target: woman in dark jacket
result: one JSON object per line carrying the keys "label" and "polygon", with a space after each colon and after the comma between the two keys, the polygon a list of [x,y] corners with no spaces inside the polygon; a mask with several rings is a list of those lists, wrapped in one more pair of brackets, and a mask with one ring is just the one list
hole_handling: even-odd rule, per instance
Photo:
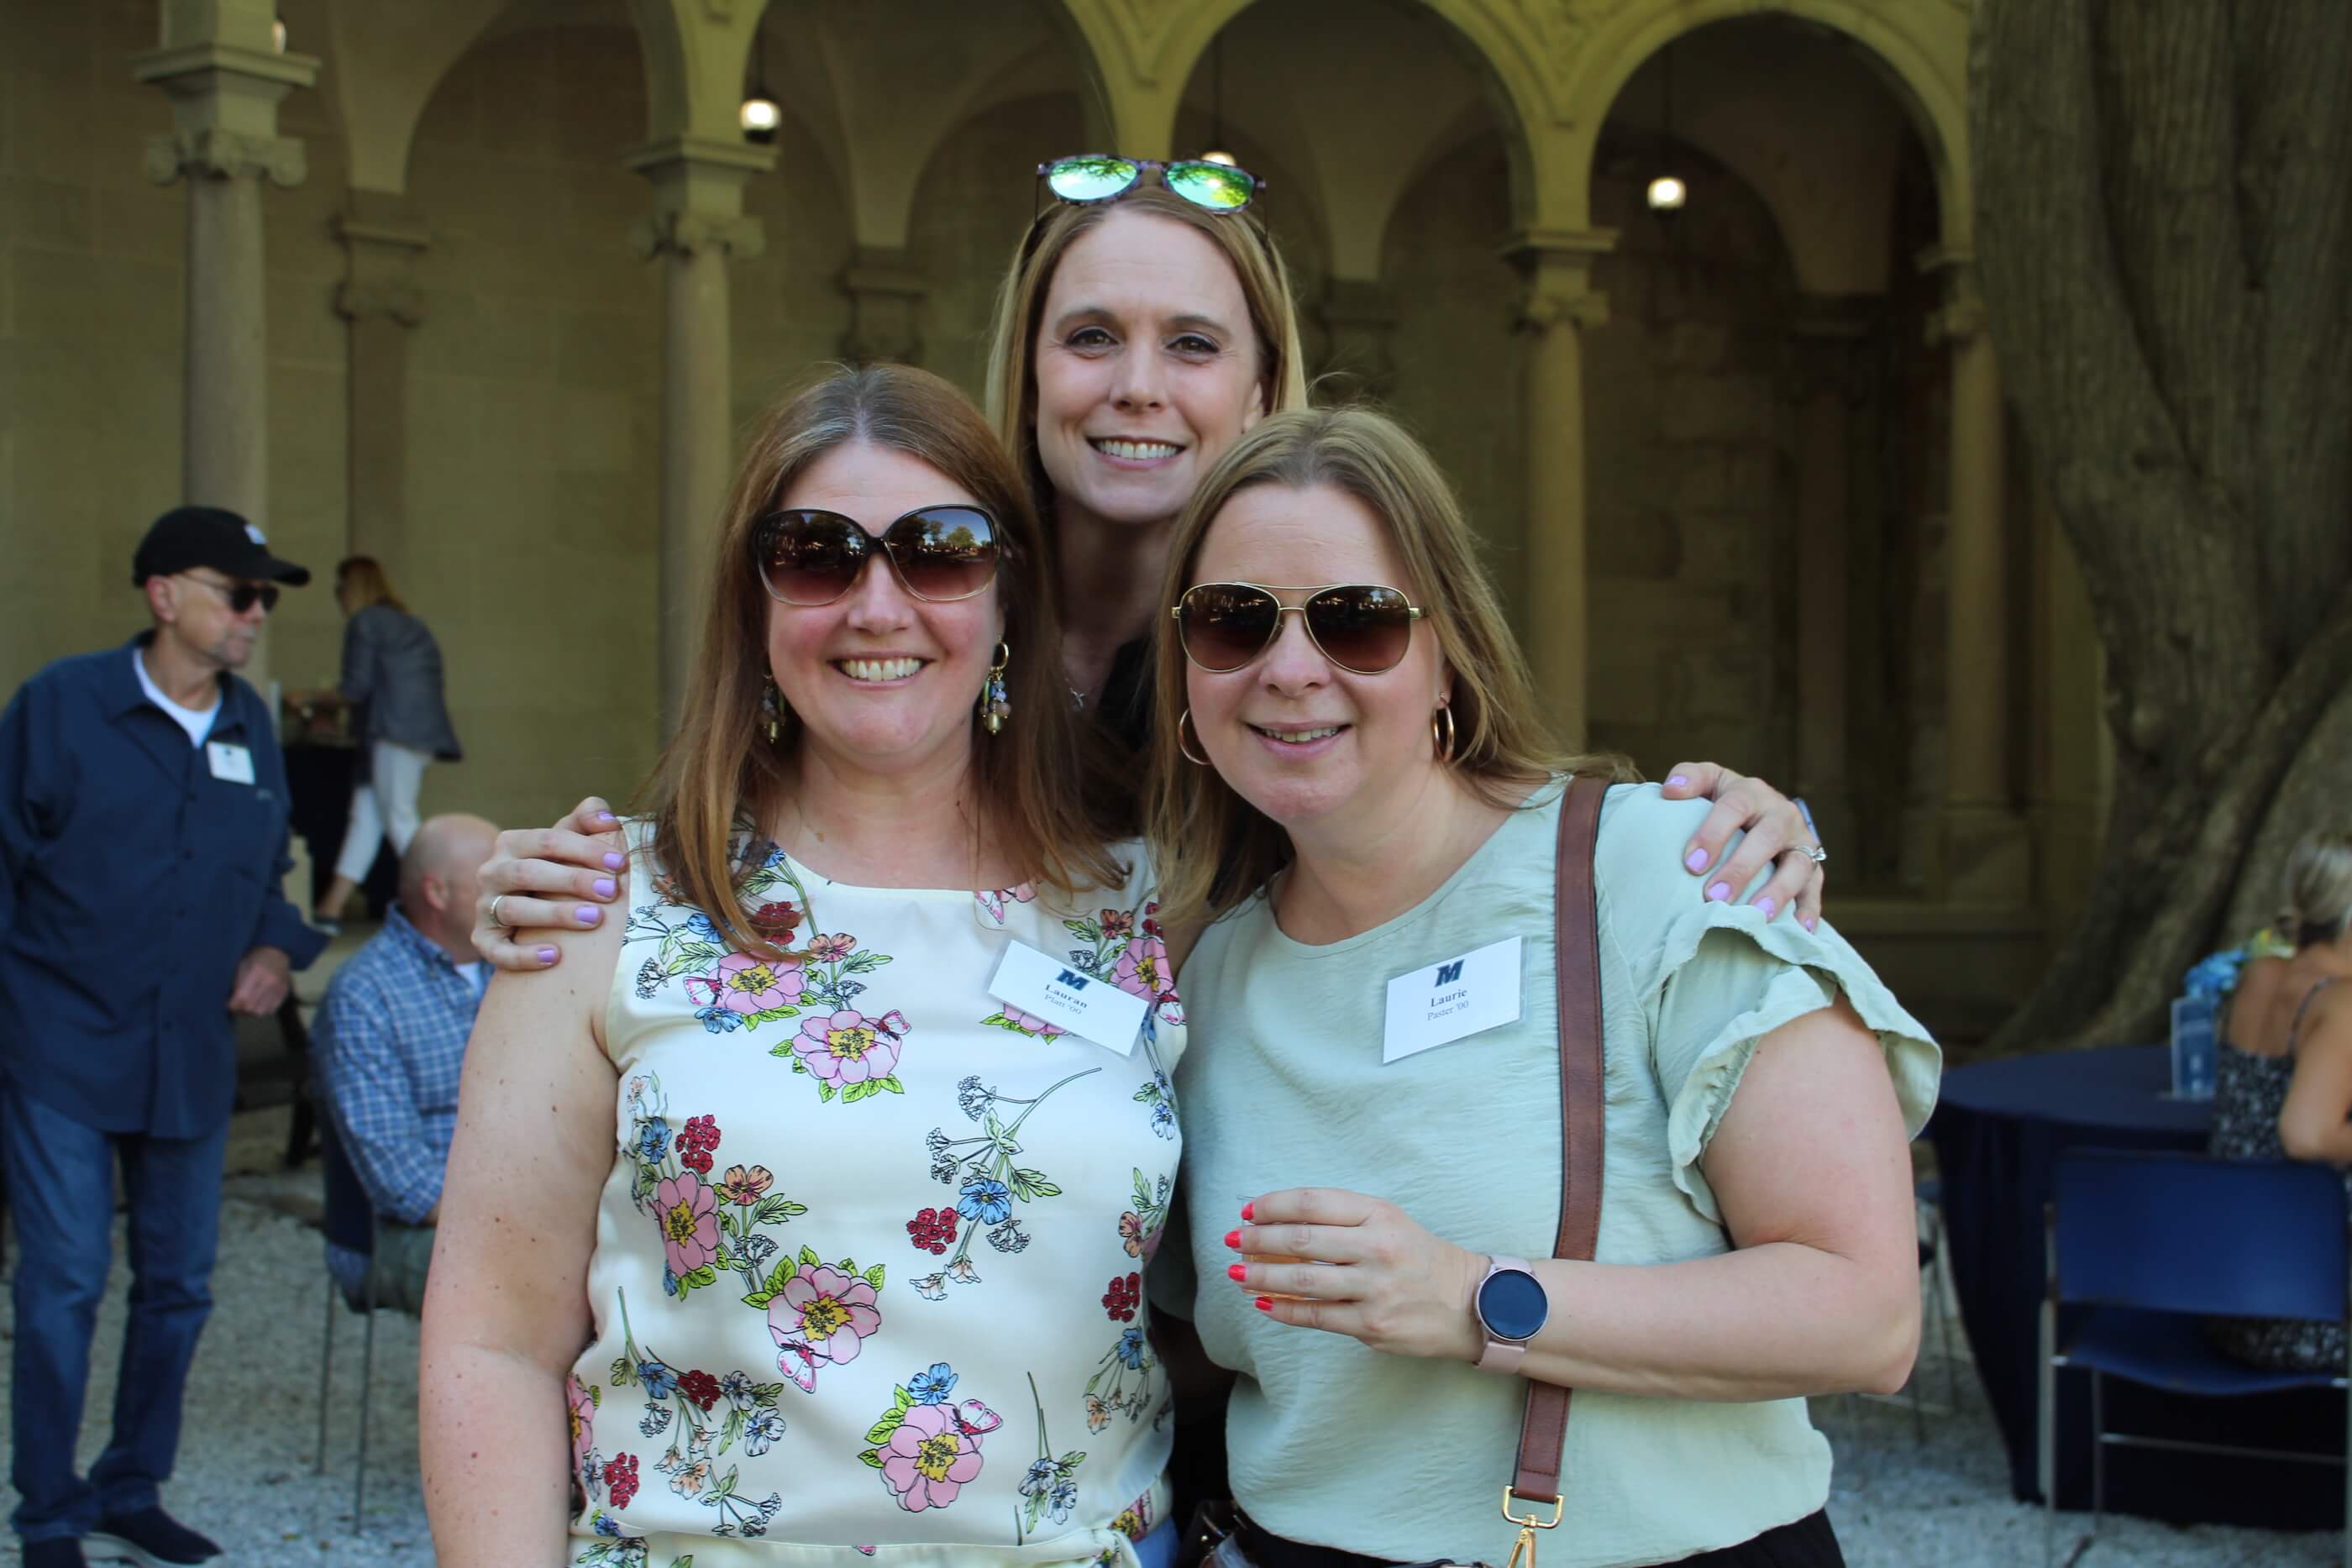
{"label": "woman in dark jacket", "polygon": [[353,735],[361,748],[359,776],[333,882],[314,912],[314,923],[331,927],[374,861],[381,842],[388,834],[395,854],[404,853],[419,823],[418,797],[424,768],[433,760],[457,760],[462,754],[444,702],[442,657],[433,634],[394,593],[381,564],[370,557],[353,555],[337,566],[335,596],[348,617],[339,691],[354,710]]}

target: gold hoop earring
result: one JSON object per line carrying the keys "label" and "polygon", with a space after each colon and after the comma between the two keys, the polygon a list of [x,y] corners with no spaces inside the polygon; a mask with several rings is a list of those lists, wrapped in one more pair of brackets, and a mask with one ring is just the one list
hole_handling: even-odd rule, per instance
{"label": "gold hoop earring", "polygon": [[1001,639],[996,648],[994,662],[987,672],[979,703],[979,711],[982,727],[991,736],[999,733],[1011,710],[1007,690],[1003,677],[1009,664],[1009,645]]}
{"label": "gold hoop earring", "polygon": [[767,741],[772,746],[778,744],[782,705],[780,692],[771,674],[763,674],[763,686],[761,702]]}
{"label": "gold hoop earring", "polygon": [[1449,706],[1441,705],[1434,710],[1431,722],[1433,746],[1437,760],[1443,765],[1452,762],[1456,744],[1455,722],[1452,716]]}
{"label": "gold hoop earring", "polygon": [[1185,744],[1184,728],[1190,717],[1189,706],[1180,716],[1177,727],[1177,737],[1180,751],[1186,759],[1199,766],[1205,767],[1211,766],[1205,758],[1194,754]]}

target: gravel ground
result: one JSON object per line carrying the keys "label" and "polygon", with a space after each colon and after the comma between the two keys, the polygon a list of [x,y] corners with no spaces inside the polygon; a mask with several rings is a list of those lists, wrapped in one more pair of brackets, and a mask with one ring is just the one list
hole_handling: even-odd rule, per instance
{"label": "gravel ground", "polygon": [[[327,1474],[316,1476],[320,1345],[326,1287],[319,1237],[298,1215],[316,1208],[316,1174],[232,1176],[214,1290],[217,1303],[194,1371],[179,1471],[166,1491],[167,1506],[228,1548],[221,1568],[308,1568],[432,1563],[418,1479],[415,1388],[416,1324],[393,1313],[379,1314],[364,1535],[353,1535],[352,1511],[359,1389],[359,1322],[339,1312],[329,1411]],[[2008,1498],[1999,1443],[1966,1365],[1960,1366],[1958,1409],[1929,1411],[1925,1443],[1915,1438],[1910,1410],[1900,1405],[1845,1398],[1817,1402],[1814,1412],[1838,1454],[1830,1510],[1852,1568],[2017,1568],[2041,1563],[2044,1542],[2040,1511]],[[2326,1568],[2341,1561],[2342,1537],[2335,1532],[2288,1534],[2206,1526],[2186,1528],[2110,1516],[2084,1568]],[[86,1466],[103,1445],[127,1283],[118,1233],[116,1275],[102,1311],[81,1454]],[[1928,1399],[1944,1401],[1944,1364],[1930,1356],[1921,1367]],[[2084,1517],[2062,1518],[2061,1552],[2082,1533]],[[0,1293],[0,1341],[13,1336],[13,1313]],[[13,1537],[0,1546],[0,1564],[19,1561]],[[14,1490],[0,1485],[0,1510],[15,1506]],[[8,1437],[6,1411],[0,1408],[0,1447]]]}

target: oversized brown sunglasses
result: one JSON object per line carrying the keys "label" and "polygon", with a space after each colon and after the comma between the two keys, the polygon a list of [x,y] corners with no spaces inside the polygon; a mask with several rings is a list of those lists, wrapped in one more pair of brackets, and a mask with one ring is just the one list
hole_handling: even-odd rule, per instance
{"label": "oversized brown sunglasses", "polygon": [[[1220,674],[1239,670],[1253,662],[1276,641],[1284,614],[1299,612],[1310,640],[1328,662],[1349,673],[1369,675],[1385,673],[1400,664],[1408,648],[1412,622],[1425,614],[1395,588],[1367,584],[1279,587],[1244,582],[1211,582],[1192,586],[1171,609],[1186,657],[1204,671]],[[1301,604],[1285,606],[1278,596],[1285,592],[1308,595]]]}
{"label": "oversized brown sunglasses", "polygon": [[936,602],[961,601],[980,594],[994,580],[1000,551],[995,523],[987,510],[967,505],[940,505],[917,508],[897,518],[878,537],[845,515],[816,508],[778,510],[760,519],[752,532],[753,557],[766,591],[774,600],[799,607],[833,604],[849,592],[874,555],[886,555],[901,585],[915,598]]}

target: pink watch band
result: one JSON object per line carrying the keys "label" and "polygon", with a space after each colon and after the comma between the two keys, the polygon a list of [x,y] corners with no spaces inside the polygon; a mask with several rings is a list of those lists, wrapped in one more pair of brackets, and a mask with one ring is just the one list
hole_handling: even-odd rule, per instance
{"label": "pink watch band", "polygon": [[[1486,1336],[1485,1347],[1475,1364],[1480,1370],[1515,1375],[1525,1354],[1525,1343],[1497,1339],[1489,1333]],[[1525,1260],[1499,1255],[1490,1255],[1486,1270],[1474,1292],[1472,1306],[1474,1316],[1477,1315],[1476,1299],[1486,1281],[1499,1271],[1510,1270],[1531,1273],[1529,1265]],[[1486,1332],[1484,1319],[1479,1318],[1482,1333]]]}

